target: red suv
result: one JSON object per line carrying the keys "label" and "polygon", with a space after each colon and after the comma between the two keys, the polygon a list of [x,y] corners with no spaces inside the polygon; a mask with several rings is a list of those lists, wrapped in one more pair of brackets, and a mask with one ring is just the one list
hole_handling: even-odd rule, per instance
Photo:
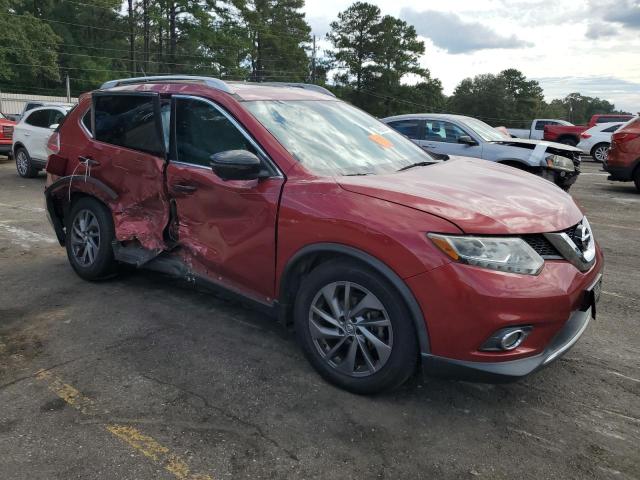
{"label": "red suv", "polygon": [[6,118],[1,112],[0,115],[0,155],[4,155],[11,156],[13,138],[13,134],[15,122]]}
{"label": "red suv", "polygon": [[235,83],[200,77],[154,77],[107,82],[102,89],[83,96],[50,142],[46,196],[48,215],[75,271],[88,281],[109,278],[121,263],[158,270],[242,296],[294,327],[305,356],[325,379],[354,392],[371,393],[401,385],[416,369],[420,360],[426,372],[480,380],[519,379],[559,357],[578,340],[594,314],[600,288],[603,259],[588,222],[571,197],[556,186],[529,173],[490,162],[466,158],[438,161],[379,121],[313,85]]}
{"label": "red suv", "polygon": [[621,127],[612,135],[610,147],[607,158],[603,166],[604,170],[610,173],[609,180],[620,181],[634,181],[636,187],[640,192],[640,117],[636,117]]}

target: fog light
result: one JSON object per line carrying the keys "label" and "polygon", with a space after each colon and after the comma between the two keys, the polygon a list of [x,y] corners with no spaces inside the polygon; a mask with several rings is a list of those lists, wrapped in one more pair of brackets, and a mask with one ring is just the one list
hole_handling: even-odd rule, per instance
{"label": "fog light", "polygon": [[500,340],[500,345],[503,350],[512,350],[518,347],[522,342],[526,336],[526,333],[521,329],[517,329],[515,330],[511,330],[504,334]]}
{"label": "fog light", "polygon": [[498,330],[485,341],[480,348],[480,350],[487,351],[508,351],[513,350],[520,346],[532,330],[532,326],[521,326],[517,327],[509,327]]}

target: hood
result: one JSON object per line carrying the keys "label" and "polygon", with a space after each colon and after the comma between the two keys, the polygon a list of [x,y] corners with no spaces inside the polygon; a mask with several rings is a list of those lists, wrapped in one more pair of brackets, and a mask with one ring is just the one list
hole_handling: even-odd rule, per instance
{"label": "hood", "polygon": [[337,181],[345,190],[369,196],[413,208],[451,221],[466,233],[481,234],[518,234],[552,232],[568,228],[578,223],[583,215],[570,196],[552,183],[529,173],[488,161],[457,156],[448,161],[425,167],[419,167],[389,175],[351,176],[338,177]]}
{"label": "hood", "polygon": [[556,142],[552,142],[543,140],[537,140],[514,138],[497,141],[493,141],[489,143],[507,145],[532,149],[537,145],[544,145],[548,147],[551,147],[557,150],[561,150],[569,152],[576,152],[580,154],[581,150],[575,147],[568,145]]}

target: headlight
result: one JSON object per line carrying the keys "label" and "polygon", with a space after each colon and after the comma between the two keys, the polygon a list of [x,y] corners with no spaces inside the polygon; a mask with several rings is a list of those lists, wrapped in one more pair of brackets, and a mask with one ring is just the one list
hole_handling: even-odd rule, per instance
{"label": "headlight", "polygon": [[572,160],[566,157],[561,156],[557,155],[548,155],[546,158],[546,163],[547,167],[552,169],[572,172],[576,170]]}
{"label": "headlight", "polygon": [[544,264],[544,260],[523,239],[516,237],[486,237],[464,236],[453,236],[429,233],[428,236],[437,247],[454,260],[461,263],[507,272],[523,274],[536,275],[540,272]]}

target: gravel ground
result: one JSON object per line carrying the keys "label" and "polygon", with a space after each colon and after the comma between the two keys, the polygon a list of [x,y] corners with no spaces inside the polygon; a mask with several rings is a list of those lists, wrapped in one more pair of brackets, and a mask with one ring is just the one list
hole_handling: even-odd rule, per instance
{"label": "gravel ground", "polygon": [[346,478],[531,479],[640,478],[640,314],[640,196],[631,184],[611,184],[595,163],[584,163],[584,172],[571,192],[586,212],[607,258],[605,281],[598,314],[579,343],[561,360],[516,384],[492,385],[416,378],[399,391],[376,397],[357,397],[324,383],[304,360],[291,335],[262,314],[150,272],[133,272],[99,285],[82,281],[73,273],[46,220],[43,207],[44,176],[30,180],[17,178],[14,163],[0,157],[0,461],[0,479],[169,479],[274,478],[281,479]]}

